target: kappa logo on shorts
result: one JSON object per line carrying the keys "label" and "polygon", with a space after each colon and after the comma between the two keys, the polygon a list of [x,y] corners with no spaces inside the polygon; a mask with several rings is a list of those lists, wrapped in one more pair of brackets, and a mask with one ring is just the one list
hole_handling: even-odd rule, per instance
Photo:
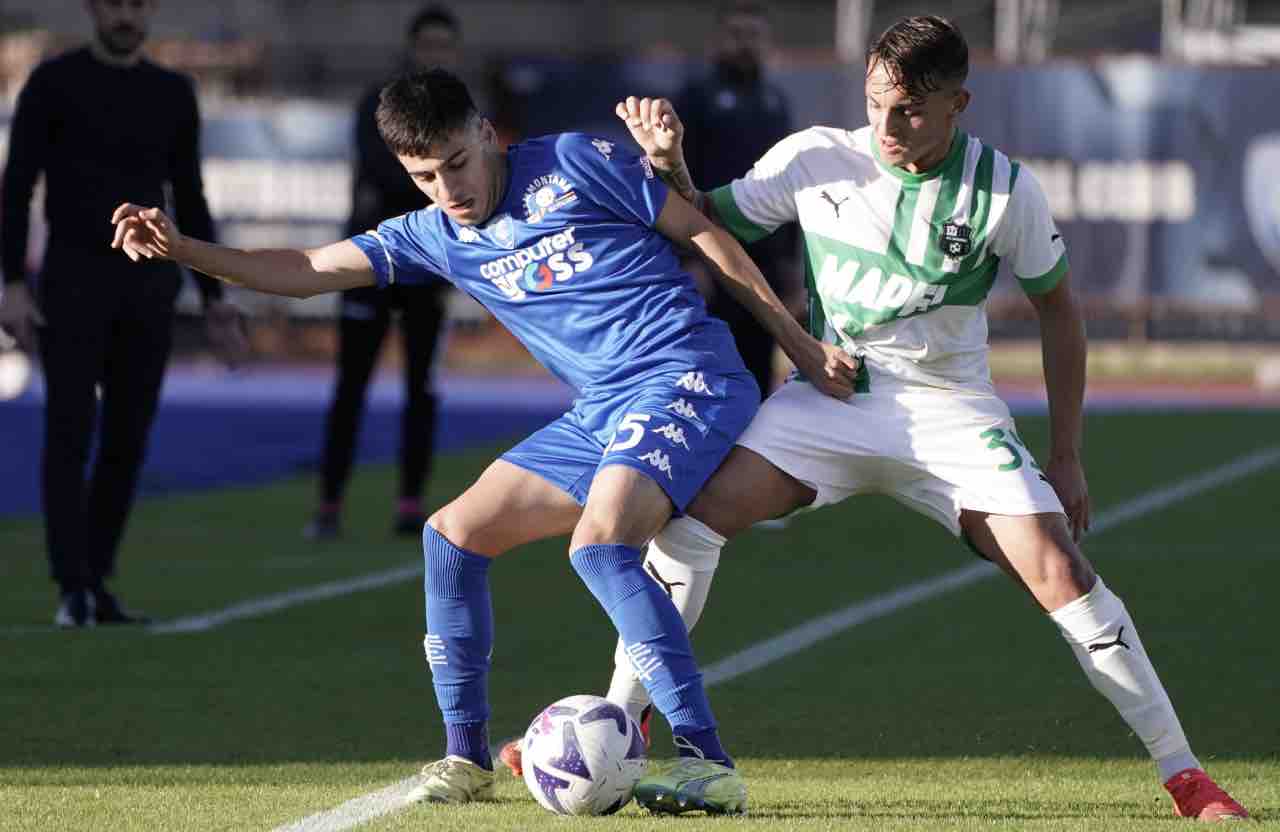
{"label": "kappa logo on shorts", "polygon": [[653,432],[663,436],[674,445],[678,445],[687,450],[691,450],[682,428],[673,422],[667,424],[660,428],[654,430]]}
{"label": "kappa logo on shorts", "polygon": [[702,372],[691,371],[684,374],[680,379],[675,382],[675,386],[699,394],[710,394],[711,390],[706,383]]}
{"label": "kappa logo on shorts", "polygon": [[701,418],[696,409],[683,398],[680,398],[667,405],[665,409],[670,410],[683,417],[694,421],[701,422]]}
{"label": "kappa logo on shorts", "polygon": [[669,480],[673,480],[672,468],[669,456],[658,449],[654,449],[648,453],[637,457],[642,461],[646,462],[668,476]]}

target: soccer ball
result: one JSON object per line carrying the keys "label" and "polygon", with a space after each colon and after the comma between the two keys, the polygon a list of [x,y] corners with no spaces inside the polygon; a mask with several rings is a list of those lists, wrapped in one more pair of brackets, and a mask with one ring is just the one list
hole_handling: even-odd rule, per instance
{"label": "soccer ball", "polygon": [[646,745],[639,726],[623,709],[600,696],[574,695],[560,700],[545,708],[531,723],[522,741],[523,777],[528,788],[539,804],[553,813],[565,815],[602,815],[615,813],[631,800],[634,787],[646,769]]}

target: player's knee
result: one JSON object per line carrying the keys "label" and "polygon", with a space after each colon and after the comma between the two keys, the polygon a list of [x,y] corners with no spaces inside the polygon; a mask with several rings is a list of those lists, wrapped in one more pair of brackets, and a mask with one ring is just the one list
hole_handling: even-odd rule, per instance
{"label": "player's knee", "polygon": [[483,529],[472,523],[468,523],[462,512],[458,510],[454,503],[450,503],[430,515],[426,524],[455,546],[468,551],[481,552],[487,548]]}
{"label": "player's knee", "polygon": [[1041,549],[1037,574],[1039,586],[1035,588],[1036,597],[1046,609],[1056,609],[1088,593],[1096,582],[1096,576],[1088,561],[1073,543],[1062,545],[1059,541],[1045,541]]}

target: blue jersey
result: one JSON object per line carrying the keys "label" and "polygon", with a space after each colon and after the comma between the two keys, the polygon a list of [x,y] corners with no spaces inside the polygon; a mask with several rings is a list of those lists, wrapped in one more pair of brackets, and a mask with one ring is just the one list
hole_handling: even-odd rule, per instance
{"label": "blue jersey", "polygon": [[444,277],[488,308],[550,372],[584,393],[611,395],[654,373],[681,373],[693,368],[719,374],[745,371],[726,324],[709,316],[690,276],[682,270],[671,243],[653,228],[667,197],[667,187],[655,177],[648,161],[603,140],[579,134],[557,134],[511,146],[507,154],[508,178],[506,190],[489,221],[477,226],[460,225],[434,206],[393,218],[352,239],[370,259],[380,286],[423,283]]}

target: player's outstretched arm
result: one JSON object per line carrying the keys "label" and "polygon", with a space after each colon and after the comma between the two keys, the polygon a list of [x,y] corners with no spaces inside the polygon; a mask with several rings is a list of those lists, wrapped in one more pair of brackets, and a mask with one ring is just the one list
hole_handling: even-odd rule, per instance
{"label": "player's outstretched arm", "polygon": [[373,267],[358,247],[348,240],[308,250],[284,249],[242,250],[201,241],[183,235],[171,219],[158,208],[124,203],[115,210],[111,219],[115,229],[112,245],[135,262],[144,259],[170,259],[231,284],[271,294],[302,298],[324,293],[375,284]]}
{"label": "player's outstretched arm", "polygon": [[670,101],[664,98],[638,98],[630,96],[624,101],[616,103],[615,113],[625,123],[633,138],[645,153],[659,176],[688,202],[714,222],[720,223],[713,204],[695,185],[683,153],[684,126]]}
{"label": "player's outstretched arm", "polygon": [[1082,417],[1087,361],[1087,344],[1083,316],[1071,287],[1070,276],[1067,272],[1054,288],[1044,294],[1028,296],[1037,312],[1040,324],[1044,373],[1050,413],[1051,441],[1049,458],[1045,467],[1045,474],[1064,505],[1076,541],[1090,526],[1090,502],[1082,461],[1083,422]]}
{"label": "player's outstretched arm", "polygon": [[843,398],[853,394],[857,361],[837,346],[820,342],[809,335],[789,312],[739,243],[726,231],[713,224],[675,191],[669,194],[655,226],[657,230],[677,245],[698,252],[720,284],[768,330],[806,379],[828,395]]}

